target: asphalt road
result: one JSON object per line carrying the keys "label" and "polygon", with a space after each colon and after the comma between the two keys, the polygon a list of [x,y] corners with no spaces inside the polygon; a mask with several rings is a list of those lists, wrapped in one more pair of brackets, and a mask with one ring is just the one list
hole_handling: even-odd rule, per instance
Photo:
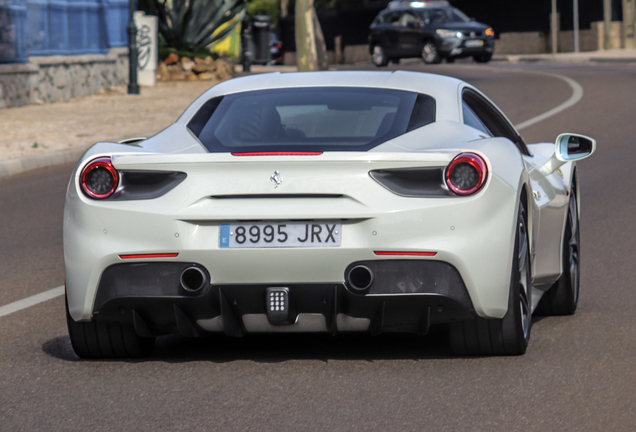
{"label": "asphalt road", "polygon": [[[551,141],[561,132],[578,132],[598,138],[598,153],[579,164],[582,193],[582,255],[581,298],[576,316],[535,319],[529,349],[523,357],[453,358],[442,330],[423,338],[407,336],[353,337],[292,336],[194,339],[175,337],[159,338],[154,357],[140,361],[80,361],[72,351],[66,330],[62,297],[0,318],[0,431],[44,430],[119,431],[199,430],[240,431],[332,430],[471,431],[632,431],[636,429],[636,296],[635,257],[636,175],[636,67],[615,65],[490,65],[460,64],[425,67],[418,62],[404,62],[399,68],[430,71],[459,77],[479,87],[503,108],[514,123],[521,123],[568,100],[573,91],[564,81],[544,73],[561,74],[576,80],[585,90],[581,101],[566,111],[521,131],[526,142]],[[72,166],[61,166],[24,174],[0,181],[0,306],[63,284],[62,217],[64,194]]]}

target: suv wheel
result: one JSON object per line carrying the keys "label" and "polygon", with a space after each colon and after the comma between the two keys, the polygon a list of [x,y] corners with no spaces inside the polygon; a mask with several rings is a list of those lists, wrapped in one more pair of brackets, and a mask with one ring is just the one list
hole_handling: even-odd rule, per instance
{"label": "suv wheel", "polygon": [[441,62],[441,58],[438,51],[437,47],[432,40],[426,40],[424,44],[422,51],[422,57],[423,61],[427,64],[437,64]]}
{"label": "suv wheel", "polygon": [[492,54],[481,54],[483,55],[478,55],[473,57],[474,60],[479,63],[488,63],[492,58]]}
{"label": "suv wheel", "polygon": [[385,53],[383,49],[380,45],[374,45],[372,51],[372,60],[374,64],[378,67],[382,67],[387,65],[389,61],[389,60]]}

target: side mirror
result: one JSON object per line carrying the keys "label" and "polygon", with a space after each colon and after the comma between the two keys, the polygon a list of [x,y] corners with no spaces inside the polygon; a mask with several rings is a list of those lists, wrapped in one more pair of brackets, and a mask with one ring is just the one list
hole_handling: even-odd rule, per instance
{"label": "side mirror", "polygon": [[576,134],[560,134],[555,141],[555,154],[539,169],[542,174],[547,175],[553,172],[567,162],[581,160],[588,157],[594,153],[596,149],[596,140],[587,136]]}
{"label": "side mirror", "polygon": [[596,140],[586,136],[575,134],[562,134],[557,137],[555,144],[555,154],[558,159],[565,162],[579,160],[583,159],[591,155],[596,149]]}

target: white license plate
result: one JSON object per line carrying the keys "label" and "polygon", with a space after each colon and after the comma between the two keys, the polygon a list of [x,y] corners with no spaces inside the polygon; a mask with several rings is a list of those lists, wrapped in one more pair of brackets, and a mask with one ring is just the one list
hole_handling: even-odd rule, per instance
{"label": "white license plate", "polygon": [[254,223],[224,224],[220,225],[219,248],[264,248],[287,247],[339,247],[341,243],[342,232],[341,223],[329,223],[299,222],[277,223],[260,222]]}
{"label": "white license plate", "polygon": [[482,40],[469,40],[465,42],[465,46],[468,47],[480,47],[484,45],[484,41]]}

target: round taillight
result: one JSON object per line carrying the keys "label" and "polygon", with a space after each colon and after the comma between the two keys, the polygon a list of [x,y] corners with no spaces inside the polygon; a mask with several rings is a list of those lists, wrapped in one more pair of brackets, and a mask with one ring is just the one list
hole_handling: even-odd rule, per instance
{"label": "round taillight", "polygon": [[119,180],[119,176],[117,170],[113,167],[110,158],[105,157],[96,159],[87,164],[82,171],[80,182],[82,190],[88,197],[95,199],[102,199],[107,198],[113,194],[117,188]]}
{"label": "round taillight", "polygon": [[464,196],[473,194],[480,190],[486,182],[487,176],[487,165],[483,158],[474,153],[461,153],[454,158],[446,169],[445,178],[448,188],[455,194]]}

